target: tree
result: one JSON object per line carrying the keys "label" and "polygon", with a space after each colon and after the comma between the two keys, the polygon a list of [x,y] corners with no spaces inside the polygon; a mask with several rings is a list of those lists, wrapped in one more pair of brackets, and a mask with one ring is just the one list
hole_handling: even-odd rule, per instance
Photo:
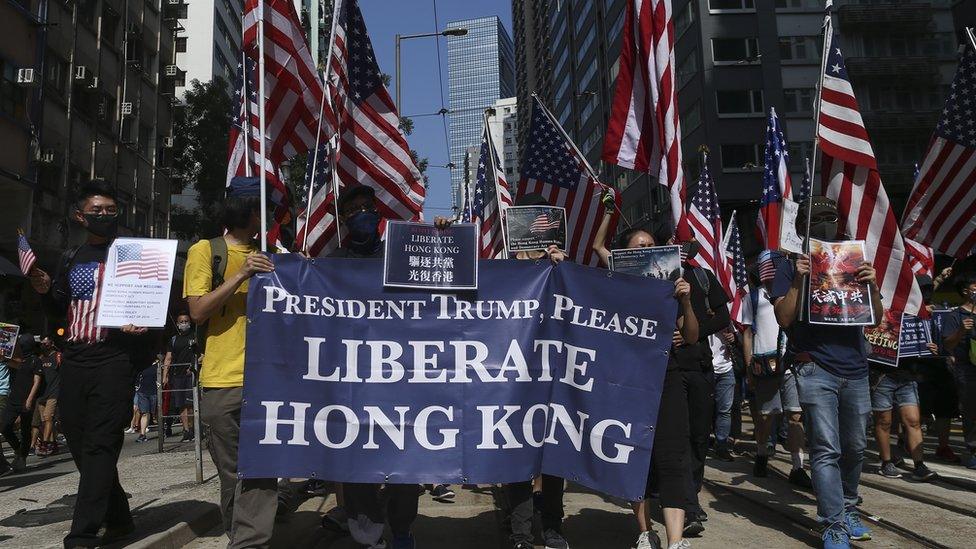
{"label": "tree", "polygon": [[173,164],[173,180],[181,189],[193,189],[198,196],[197,208],[193,209],[176,208],[171,216],[171,230],[180,238],[191,240],[196,237],[205,238],[218,235],[221,229],[216,221],[216,209],[223,196],[226,182],[228,137],[231,120],[232,103],[227,84],[218,76],[212,82],[203,83],[195,79],[185,93],[183,104],[177,113],[174,125],[175,153]]}

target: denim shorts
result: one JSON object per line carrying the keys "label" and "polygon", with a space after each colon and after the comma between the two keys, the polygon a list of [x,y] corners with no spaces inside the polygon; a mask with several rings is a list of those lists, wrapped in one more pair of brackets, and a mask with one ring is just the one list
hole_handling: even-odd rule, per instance
{"label": "denim shorts", "polygon": [[755,377],[755,395],[757,406],[761,415],[780,414],[786,412],[802,412],[799,400],[796,381],[792,370],[787,370],[784,374],[775,376],[761,377]]}
{"label": "denim shorts", "polygon": [[895,379],[888,375],[882,374],[872,386],[871,395],[872,411],[877,412],[891,411],[897,402],[898,407],[919,405],[917,381],[903,381]]}
{"label": "denim shorts", "polygon": [[156,395],[149,395],[137,392],[135,395],[135,404],[138,408],[140,413],[155,413],[157,401]]}

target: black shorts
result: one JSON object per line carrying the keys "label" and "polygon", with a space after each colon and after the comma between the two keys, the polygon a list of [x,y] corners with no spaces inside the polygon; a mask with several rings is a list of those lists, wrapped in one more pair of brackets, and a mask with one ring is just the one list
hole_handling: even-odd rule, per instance
{"label": "black shorts", "polygon": [[192,391],[193,383],[193,377],[188,372],[187,374],[170,375],[168,390],[174,391],[168,394],[170,395],[169,406],[170,414],[176,413],[185,407],[192,407],[193,403]]}

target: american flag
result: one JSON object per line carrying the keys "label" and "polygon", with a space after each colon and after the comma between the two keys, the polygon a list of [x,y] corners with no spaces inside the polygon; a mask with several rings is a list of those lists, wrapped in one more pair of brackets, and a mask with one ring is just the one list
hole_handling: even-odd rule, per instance
{"label": "american flag", "polygon": [[823,158],[822,170],[827,186],[827,196],[837,201],[839,213],[839,231],[857,240],[864,240],[868,259],[875,267],[885,308],[892,311],[918,315],[922,302],[921,294],[908,261],[904,243],[877,168],[876,160],[858,106],[838,41],[828,22],[826,32],[829,41],[820,97],[818,136]]}
{"label": "american flag", "polygon": [[530,231],[534,233],[544,233],[550,230],[559,228],[561,222],[559,218],[547,212],[539,214],[532,222],[530,226]]}
{"label": "american flag", "polygon": [[140,279],[153,279],[164,281],[169,280],[169,273],[168,254],[163,250],[150,246],[146,246],[139,243],[117,245],[117,260],[115,268],[115,277],[135,276]]}
{"label": "american flag", "polygon": [[[375,190],[379,214],[385,219],[420,220],[425,194],[424,181],[413,160],[405,138],[399,127],[399,116],[383,81],[357,0],[341,0],[329,72],[330,105],[326,107],[327,135],[338,134],[339,140],[335,153],[337,174],[340,188],[362,184],[371,186]],[[330,211],[330,199],[313,199],[316,208],[299,219],[299,242],[307,232],[309,255],[318,257],[338,246],[338,227]],[[332,191],[327,185],[322,192]]]}
{"label": "american flag", "polygon": [[905,236],[945,254],[961,259],[976,253],[976,116],[973,111],[976,104],[976,50],[968,45],[961,59],[940,120],[924,158],[915,188],[910,196],[902,224]]}
{"label": "american flag", "polygon": [[97,312],[99,304],[99,290],[105,271],[105,264],[100,262],[74,263],[68,275],[68,279],[71,297],[68,308],[67,323],[67,340],[72,342],[90,344],[102,341],[106,338],[108,331],[96,325]]}
{"label": "american flag", "polygon": [[725,248],[726,255],[731,265],[731,272],[735,288],[730,305],[730,317],[740,331],[746,323],[746,319],[751,319],[751,301],[748,296],[749,292],[749,282],[741,241],[741,237],[735,213],[733,213],[730,220],[726,237]]}
{"label": "american flag", "polygon": [[779,261],[783,257],[781,253],[777,251],[767,249],[760,252],[758,259],[759,278],[761,283],[765,283],[774,281]]}
{"label": "american flag", "polygon": [[796,201],[803,207],[803,204],[807,202],[812,191],[811,164],[809,157],[804,157],[804,174]]}
{"label": "american flag", "polygon": [[763,179],[763,189],[757,223],[759,233],[766,249],[780,249],[780,233],[782,217],[783,199],[792,199],[792,187],[788,164],[789,156],[787,143],[774,108],[770,108],[767,127]]}
{"label": "american flag", "polygon": [[19,232],[17,241],[18,247],[18,254],[20,269],[22,273],[26,276],[30,275],[32,269],[36,262],[36,257],[25,235],[21,232]]}
{"label": "american flag", "polygon": [[676,235],[681,242],[690,236],[685,209],[685,182],[682,168],[681,137],[675,81],[674,29],[671,0],[628,0],[626,11],[616,87],[602,153],[602,160],[627,168],[650,173],[657,172],[658,182],[669,188],[671,211]]}
{"label": "american flag", "polygon": [[[931,278],[935,278],[934,268],[935,260],[934,253],[934,249],[906,237],[904,237],[906,249],[911,267],[916,276],[923,275]],[[916,163],[914,167],[913,193],[918,184],[920,172],[920,166]]]}
{"label": "american flag", "polygon": [[696,265],[713,273],[731,300],[735,294],[734,283],[730,265],[725,251],[720,210],[714,185],[708,168],[707,154],[703,158],[699,180],[692,198],[688,215],[688,221],[692,234],[699,244],[698,254],[694,258],[690,258]]}
{"label": "american flag", "polygon": [[501,226],[501,212],[513,202],[492,141],[486,117],[483,133],[477,177],[474,189],[474,196],[469,208],[467,204],[462,213],[462,221],[467,222],[480,222],[480,250],[479,257],[487,259],[501,257],[504,253],[504,238]]}
{"label": "american flag", "polygon": [[[604,187],[593,175],[586,162],[569,141],[561,127],[537,96],[533,96],[534,100],[528,141],[520,173],[519,195],[537,193],[543,196],[550,205],[566,208],[568,254],[575,262],[585,265],[596,266],[599,259],[593,249],[598,226],[605,212],[600,198]],[[616,230],[617,216],[613,215],[608,232],[611,236]],[[619,212],[619,193],[614,193],[614,198]]]}

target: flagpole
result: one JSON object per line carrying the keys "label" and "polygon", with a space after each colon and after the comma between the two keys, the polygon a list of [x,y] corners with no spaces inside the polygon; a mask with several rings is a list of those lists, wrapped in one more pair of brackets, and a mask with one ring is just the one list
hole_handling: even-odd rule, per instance
{"label": "flagpole", "polygon": [[[727,248],[731,233],[731,230],[727,230],[723,236],[723,248]],[[733,225],[731,224],[736,222],[736,217],[737,211],[734,209],[730,216],[730,220],[728,225],[729,229]]]}
{"label": "flagpole", "polygon": [[[601,182],[592,167],[573,141],[568,135],[555,117],[539,97],[537,93],[533,93],[532,96],[535,100],[536,104],[540,107],[553,124],[560,132],[564,139],[571,147],[581,161],[591,177],[598,184],[606,190],[612,190],[611,187]],[[614,208],[617,212],[621,220],[627,225],[628,229],[632,227],[614,200]]]}
{"label": "flagpole", "polygon": [[[810,176],[810,190],[808,194],[804,248],[804,253],[810,254],[810,241],[811,219],[813,188],[815,179],[817,154],[820,150],[819,141],[819,120],[822,101],[822,92],[828,56],[828,48],[831,43],[832,31],[832,23],[831,16],[832,0],[827,0],[826,11],[823,27],[824,31],[823,40],[821,67],[817,89],[818,93],[814,119],[814,145],[813,158],[809,168]],[[824,186],[823,181],[821,187],[823,191]]]}
{"label": "flagpole", "polygon": [[250,125],[250,99],[247,85],[248,77],[246,52],[242,47],[242,95],[244,115],[242,118],[243,128],[245,136],[245,144],[244,148],[245,160],[245,176],[252,177],[251,154],[251,145],[252,133]]}
{"label": "flagpole", "polygon": [[965,27],[964,30],[968,38],[969,38],[970,44],[973,48],[976,52],[976,36],[974,33],[973,27]]}
{"label": "flagpole", "polygon": [[259,110],[260,132],[260,164],[258,168],[260,172],[260,201],[261,213],[260,245],[262,252],[267,252],[267,228],[266,155],[266,100],[265,95],[266,87],[265,68],[264,25],[264,0],[259,0],[258,5],[259,9],[257,38],[259,50]]}

